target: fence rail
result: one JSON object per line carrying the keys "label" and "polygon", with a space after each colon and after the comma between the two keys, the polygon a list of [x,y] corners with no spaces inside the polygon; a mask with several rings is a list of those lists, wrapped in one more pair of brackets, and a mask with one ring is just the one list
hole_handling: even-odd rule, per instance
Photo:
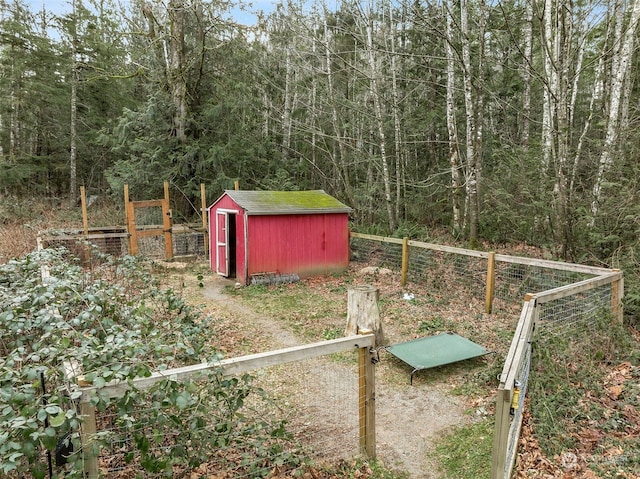
{"label": "fence rail", "polygon": [[[278,366],[310,360],[337,353],[358,350],[358,375],[354,378],[358,393],[357,404],[353,409],[357,412],[359,425],[358,440],[360,452],[371,458],[375,457],[375,378],[371,356],[375,342],[375,335],[368,333],[310,344],[201,364],[155,372],[149,377],[137,378],[129,382],[115,381],[107,384],[101,388],[89,387],[81,388],[80,408],[83,419],[81,436],[85,474],[90,479],[99,478],[99,452],[96,439],[100,432],[98,416],[92,401],[98,393],[102,398],[122,398],[128,390],[143,391],[166,379],[182,382],[211,371],[219,371],[225,376],[235,377],[250,372]],[[277,380],[287,381],[286,377]]]}
{"label": "fence rail", "polygon": [[496,417],[490,479],[506,479],[510,477],[516,460],[517,445],[522,423],[522,413],[527,392],[532,350],[535,337],[541,328],[546,333],[565,330],[569,326],[587,327],[590,322],[596,322],[604,313],[614,321],[622,322],[622,301],[624,293],[624,279],[621,271],[592,266],[484,252],[409,240],[352,233],[352,251],[366,251],[369,258],[378,256],[381,265],[392,267],[402,264],[401,284],[405,284],[409,278],[419,281],[437,272],[438,281],[461,281],[476,296],[485,295],[485,313],[492,313],[495,297],[508,301],[524,301],[519,320],[500,376],[496,400]]}

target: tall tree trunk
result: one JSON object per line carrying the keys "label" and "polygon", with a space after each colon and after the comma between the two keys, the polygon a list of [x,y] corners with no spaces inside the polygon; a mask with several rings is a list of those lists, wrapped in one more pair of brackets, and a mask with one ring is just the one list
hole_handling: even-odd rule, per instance
{"label": "tall tree trunk", "polygon": [[174,134],[179,141],[183,143],[186,142],[187,103],[186,92],[185,50],[184,31],[184,23],[185,11],[184,0],[171,0],[169,4],[170,35],[169,44],[170,57],[169,70],[169,80],[172,96],[174,110],[173,119]]}
{"label": "tall tree trunk", "polygon": [[572,196],[575,188],[575,181],[583,151],[584,144],[591,127],[597,107],[602,99],[603,89],[603,78],[605,58],[604,55],[600,55],[594,74],[594,80],[588,114],[584,124],[583,129],[577,144],[570,176],[569,194]]}
{"label": "tall tree trunk", "polygon": [[445,5],[446,36],[445,41],[445,47],[447,63],[446,113],[448,134],[449,156],[449,161],[451,173],[451,191],[453,222],[453,230],[456,235],[460,234],[463,230],[464,224],[462,189],[463,182],[462,173],[462,166],[460,160],[456,119],[455,94],[455,59],[453,45],[453,22],[455,21],[453,15],[453,0],[448,0]]}
{"label": "tall tree trunk", "polygon": [[543,96],[542,141],[542,159],[540,180],[545,180],[554,153],[553,148],[555,124],[555,106],[552,92],[556,92],[556,84],[557,82],[555,69],[553,61],[554,43],[554,29],[552,20],[554,8],[554,0],[545,0],[544,5],[542,22],[543,28],[542,49],[543,47],[544,69],[545,75],[544,79]]}
{"label": "tall tree trunk", "polygon": [[334,78],[332,66],[333,57],[330,45],[330,38],[327,17],[327,10],[325,7],[324,11],[325,53],[327,80],[328,101],[330,102],[331,116],[331,121],[334,135],[333,138],[338,147],[339,157],[339,162],[335,158],[335,150],[329,153],[331,159],[335,170],[339,176],[343,185],[347,197],[353,205],[354,199],[349,170],[347,163],[344,141],[341,128],[339,123],[338,112],[336,102],[337,101],[334,90]]}
{"label": "tall tree trunk", "polygon": [[70,173],[69,202],[73,207],[77,199],[77,95],[78,73],[77,48],[78,44],[77,31],[78,21],[77,16],[76,1],[74,0],[72,6],[74,20],[72,40],[71,38],[72,46],[71,80],[70,117]]}
{"label": "tall tree trunk", "polygon": [[291,142],[291,133],[292,127],[291,123],[292,95],[292,76],[291,53],[291,48],[286,48],[285,61],[285,78],[284,101],[282,117],[282,124],[283,131],[282,148],[285,158],[290,156]]}
{"label": "tall tree trunk", "polygon": [[571,108],[569,91],[570,79],[570,69],[571,47],[573,34],[572,27],[572,5],[558,5],[557,19],[556,38],[554,43],[556,47],[553,63],[558,67],[557,79],[555,83],[556,89],[553,93],[553,97],[557,100],[556,110],[557,120],[557,149],[554,192],[556,196],[556,240],[560,247],[560,257],[568,259],[571,241],[570,234],[571,230],[570,226],[567,183],[567,170],[569,151],[570,129],[570,112]]}
{"label": "tall tree trunk", "polygon": [[[620,112],[626,108],[622,103],[623,98],[625,78],[629,72],[635,44],[635,35],[640,17],[640,0],[634,0],[628,25],[624,36],[620,45],[619,54],[615,56],[614,61],[615,69],[612,73],[612,81],[610,95],[609,112],[605,139],[600,157],[598,171],[593,188],[593,198],[591,208],[591,225],[594,224],[598,215],[602,192],[602,187],[605,177],[613,162],[613,157],[620,131]],[[624,13],[623,9],[619,9],[617,15],[621,17]]]}
{"label": "tall tree trunk", "polygon": [[466,124],[466,194],[467,212],[469,223],[469,242],[473,246],[477,243],[478,237],[479,209],[478,194],[478,170],[476,144],[476,114],[474,100],[472,79],[473,69],[470,50],[470,32],[468,18],[468,0],[460,0],[460,19],[462,54],[463,78]]}
{"label": "tall tree trunk", "polygon": [[395,165],[396,175],[396,202],[395,217],[399,222],[402,217],[401,212],[403,203],[402,199],[404,152],[402,137],[402,128],[399,107],[398,75],[397,56],[396,52],[397,30],[396,25],[393,19],[393,8],[389,7],[389,13],[390,37],[392,88],[392,111],[394,122]]}
{"label": "tall tree trunk", "polygon": [[369,73],[370,77],[369,81],[370,93],[373,102],[374,114],[378,132],[379,148],[381,159],[385,202],[388,218],[388,222],[390,233],[396,230],[396,221],[392,199],[390,174],[386,149],[386,137],[384,129],[384,124],[378,84],[378,77],[379,73],[376,63],[373,40],[373,23],[374,0],[370,0],[369,11],[366,28],[367,36],[367,50],[369,65]]}
{"label": "tall tree trunk", "polygon": [[522,78],[523,82],[523,97],[522,116],[521,137],[520,141],[524,150],[527,151],[529,147],[530,130],[531,110],[531,83],[533,63],[533,58],[532,54],[533,46],[533,0],[525,0],[525,7],[526,16],[523,29],[524,43]]}

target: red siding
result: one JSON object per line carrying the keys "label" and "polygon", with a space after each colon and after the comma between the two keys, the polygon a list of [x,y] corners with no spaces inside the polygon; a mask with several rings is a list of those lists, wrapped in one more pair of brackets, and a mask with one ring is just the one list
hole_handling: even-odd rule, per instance
{"label": "red siding", "polygon": [[302,277],[344,271],[349,265],[348,213],[285,215],[246,215],[245,211],[225,193],[209,209],[210,241],[210,263],[212,271],[216,271],[216,255],[219,251],[216,235],[216,214],[218,210],[235,211],[235,243],[230,251],[235,250],[235,268],[237,281],[243,284],[249,284],[251,275],[262,273],[274,273],[281,274],[294,273]]}
{"label": "red siding", "polygon": [[216,244],[216,212],[221,209],[229,211],[237,211],[235,224],[236,226],[236,240],[234,245],[236,262],[236,278],[239,283],[246,283],[246,277],[245,228],[244,230],[245,213],[240,206],[226,194],[220,198],[210,207],[209,214],[210,235],[209,239],[210,243],[210,266],[213,271],[216,271],[216,255],[218,251]]}
{"label": "red siding", "polygon": [[284,215],[249,216],[248,233],[249,240],[248,275],[260,273],[297,273],[300,277],[344,271],[348,266],[349,255],[348,234],[348,216],[341,214]]}

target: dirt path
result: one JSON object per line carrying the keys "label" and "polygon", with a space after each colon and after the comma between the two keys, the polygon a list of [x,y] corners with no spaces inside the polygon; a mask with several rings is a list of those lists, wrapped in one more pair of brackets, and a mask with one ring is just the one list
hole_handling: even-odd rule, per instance
{"label": "dirt path", "polygon": [[[376,425],[378,458],[388,467],[407,471],[412,478],[434,479],[438,477],[435,466],[427,456],[436,441],[449,427],[465,423],[469,419],[464,415],[461,401],[447,394],[437,386],[411,386],[407,383],[398,385],[386,384],[378,379],[376,383]],[[223,287],[234,284],[220,277],[208,276],[204,287],[201,291],[202,297],[214,309],[226,311],[229,315],[266,338],[269,347],[279,348],[303,344],[303,341],[287,330],[277,321],[249,308],[245,305],[224,293]],[[319,382],[320,386],[347,380],[352,381],[349,377],[354,375],[353,369],[331,361],[327,361],[322,364],[323,380]],[[327,422],[336,421],[336,412],[327,407],[321,409],[320,414],[325,413]],[[384,358],[378,367],[385,367]]]}

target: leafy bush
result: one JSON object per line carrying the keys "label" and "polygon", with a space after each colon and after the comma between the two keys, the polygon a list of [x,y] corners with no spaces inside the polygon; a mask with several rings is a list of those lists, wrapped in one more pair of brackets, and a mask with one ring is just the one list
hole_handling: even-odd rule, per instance
{"label": "leafy bush", "polygon": [[[248,376],[241,379],[224,378],[214,371],[208,377],[180,383],[168,378],[147,391],[130,390],[117,401],[102,393],[101,388],[114,379],[129,382],[135,377],[148,376],[155,370],[196,363],[217,358],[216,352],[207,342],[210,320],[188,305],[171,289],[162,290],[152,275],[150,264],[133,257],[116,258],[92,256],[91,269],[85,269],[63,249],[49,249],[33,253],[0,266],[0,435],[0,475],[12,477],[46,477],[49,459],[61,448],[72,446],[76,453],[69,457],[65,477],[82,477],[79,431],[82,419],[77,410],[80,391],[68,385],[70,381],[63,375],[63,363],[79,365],[88,381],[98,388],[92,403],[109,424],[101,424],[98,440],[105,446],[113,445],[113,435],[116,430],[128,437],[124,464],[137,460],[137,465],[148,472],[169,475],[176,464],[195,468],[216,446],[246,444],[254,456],[285,448],[277,441],[288,439],[282,423],[252,422],[243,420],[241,410],[248,396],[261,393]],[[173,441],[168,442],[163,426],[172,431]],[[296,463],[296,458],[286,456],[286,463]],[[212,435],[210,428],[222,433]]]}

